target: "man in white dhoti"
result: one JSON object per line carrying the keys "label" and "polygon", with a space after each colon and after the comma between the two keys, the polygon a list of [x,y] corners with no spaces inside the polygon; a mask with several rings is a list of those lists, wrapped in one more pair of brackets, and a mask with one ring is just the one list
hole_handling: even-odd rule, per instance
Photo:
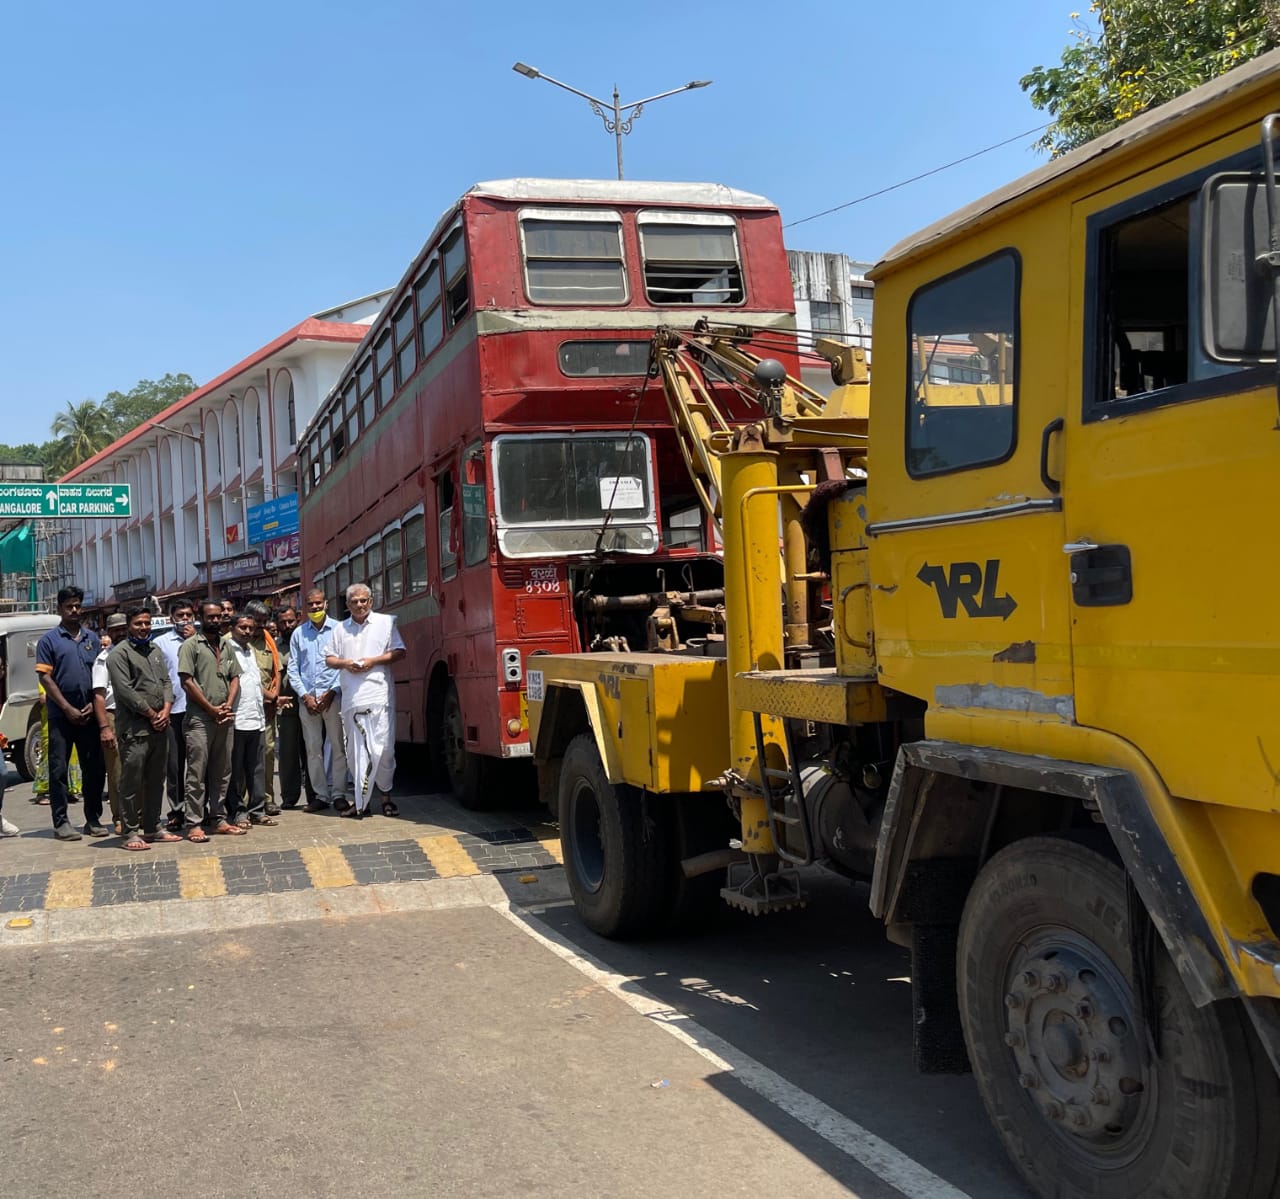
{"label": "man in white dhoti", "polygon": [[382,814],[392,816],[400,814],[389,793],[394,780],[395,762],[394,682],[389,665],[405,657],[406,649],[393,615],[372,612],[371,591],[366,585],[357,583],[347,588],[346,597],[351,616],[334,628],[325,663],[341,672],[341,708],[348,762],[354,782],[354,806],[343,814],[358,819],[366,815],[375,791],[380,793]]}

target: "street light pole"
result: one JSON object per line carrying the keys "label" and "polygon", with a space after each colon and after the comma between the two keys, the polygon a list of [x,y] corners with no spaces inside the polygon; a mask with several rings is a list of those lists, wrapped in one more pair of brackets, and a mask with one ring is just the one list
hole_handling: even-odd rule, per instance
{"label": "street light pole", "polygon": [[204,543],[206,598],[211,601],[215,598],[212,571],[211,533],[209,515],[208,471],[203,416],[200,420],[200,433],[197,435],[154,421],[148,427],[163,430],[173,435],[195,441],[200,447],[202,509],[204,532]]}
{"label": "street light pole", "polygon": [[[593,96],[561,81],[553,78],[522,62],[513,64],[514,71],[530,79],[541,79],[586,100],[595,114],[600,117],[607,132],[615,136],[618,180],[624,179],[623,156],[623,136],[631,132],[633,121],[640,116],[645,105],[679,93],[709,86],[712,80],[696,80],[679,87],[633,102],[621,103],[616,83],[612,95],[612,103]],[[622,114],[625,110],[627,114],[625,121]],[[613,112],[610,118],[609,109]]]}

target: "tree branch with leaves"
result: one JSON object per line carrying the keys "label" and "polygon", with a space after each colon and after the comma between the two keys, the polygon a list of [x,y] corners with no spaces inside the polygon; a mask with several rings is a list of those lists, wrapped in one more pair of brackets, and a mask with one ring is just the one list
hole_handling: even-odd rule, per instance
{"label": "tree branch with leaves", "polygon": [[1057,157],[1156,105],[1166,102],[1280,44],[1280,0],[1092,0],[1087,17],[1073,12],[1071,38],[1058,66],[1037,66],[1019,81],[1034,106],[1054,117],[1036,146]]}

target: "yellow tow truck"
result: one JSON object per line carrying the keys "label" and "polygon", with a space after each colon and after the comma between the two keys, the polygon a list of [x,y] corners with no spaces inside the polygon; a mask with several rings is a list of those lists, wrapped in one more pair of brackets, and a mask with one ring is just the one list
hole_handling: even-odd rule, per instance
{"label": "yellow tow truck", "polygon": [[[706,637],[657,652],[544,657],[528,673],[531,731],[544,789],[556,798],[569,885],[582,919],[606,936],[652,935],[716,897],[757,916],[803,904],[805,869],[817,863],[870,881],[870,904],[894,940],[911,947],[916,1059],[924,1070],[971,1069],[1001,1141],[1035,1193],[1056,1199],[1276,1199],[1280,1194],[1280,549],[1280,386],[1280,199],[1274,163],[1280,104],[1280,52],[1273,52],[1115,130],[898,244],[877,266],[873,374],[818,402],[731,334],[657,335],[654,352],[705,503],[722,522],[726,594]],[[745,428],[717,424],[713,396],[729,380],[756,393],[762,415]]]}

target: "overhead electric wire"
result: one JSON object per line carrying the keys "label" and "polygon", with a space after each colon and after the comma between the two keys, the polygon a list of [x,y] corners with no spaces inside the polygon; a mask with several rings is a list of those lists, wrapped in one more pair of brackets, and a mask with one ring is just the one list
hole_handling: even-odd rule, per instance
{"label": "overhead electric wire", "polygon": [[[966,155],[916,175],[828,209],[784,224],[784,229],[801,225],[889,193],[967,162],[1036,133],[1040,133],[1058,123],[1055,119]],[[1197,66],[1202,65],[1222,51],[1211,51],[1195,59],[1181,63],[1160,75],[1142,75],[1147,84],[1159,84]],[[1105,98],[1098,101],[1098,110],[1102,111],[1107,105]]]}
{"label": "overhead electric wire", "polygon": [[878,197],[929,177],[986,154],[1048,128],[1055,122],[1048,122],[924,172],[820,212],[784,224],[783,228],[791,228],[834,213]]}

